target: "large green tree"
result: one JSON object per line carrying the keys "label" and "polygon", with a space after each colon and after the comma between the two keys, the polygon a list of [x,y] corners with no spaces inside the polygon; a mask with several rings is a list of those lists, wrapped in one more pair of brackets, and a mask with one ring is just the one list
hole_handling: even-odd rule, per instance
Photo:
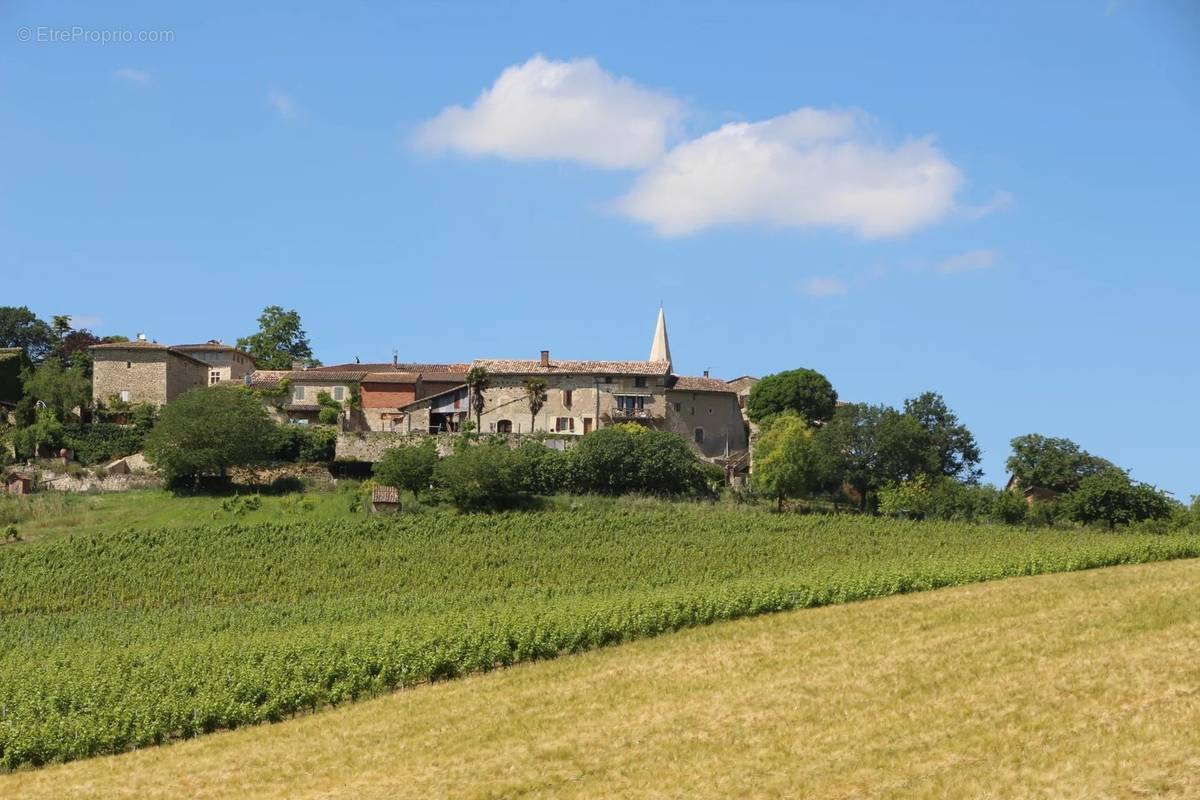
{"label": "large green tree", "polygon": [[927,444],[932,451],[931,456],[937,463],[936,473],[969,484],[977,484],[982,474],[980,467],[981,451],[972,433],[948,407],[941,395],[931,391],[927,391],[904,402],[904,413],[915,420],[928,435]]}
{"label": "large green tree", "polygon": [[746,403],[746,415],[755,422],[760,422],[774,415],[790,411],[794,412],[810,423],[819,423],[831,419],[837,404],[837,395],[828,379],[816,370],[801,368],[768,375],[752,387]]}
{"label": "large green tree", "polygon": [[195,482],[206,476],[225,476],[231,468],[256,465],[265,462],[275,450],[278,440],[278,430],[259,401],[240,387],[213,386],[188,391],[163,408],[156,425],[147,437],[145,455],[170,483]]}
{"label": "large green tree", "polygon": [[1041,487],[1064,493],[1074,490],[1084,478],[1116,468],[1111,462],[1088,453],[1071,440],[1064,438],[1047,437],[1037,434],[1029,434],[1011,439],[1012,453],[1006,461],[1006,466],[1023,487]]}
{"label": "large green tree", "polygon": [[67,367],[58,357],[49,357],[35,368],[25,371],[23,380],[25,397],[34,402],[41,402],[61,423],[74,408],[87,408],[91,399],[91,383],[82,364]]}
{"label": "large green tree", "polygon": [[1119,524],[1126,524],[1148,519],[1161,519],[1170,516],[1176,505],[1170,498],[1152,487],[1131,481],[1125,473],[1117,469],[1108,469],[1098,473],[1082,478],[1075,489],[1061,501],[1061,509],[1068,518],[1084,523],[1105,522],[1110,530]]}
{"label": "large green tree", "polygon": [[301,362],[309,366],[317,366],[320,362],[314,358],[310,341],[302,326],[299,313],[294,310],[284,310],[281,306],[273,305],[265,308],[258,320],[259,329],[256,333],[237,339],[237,347],[251,354],[260,369],[286,370],[292,368],[294,363]]}
{"label": "large green tree", "polygon": [[793,412],[786,412],[771,419],[757,440],[752,478],[755,490],[776,500],[778,510],[782,510],[785,499],[800,497],[821,488],[820,460],[812,430],[799,415]]}
{"label": "large green tree", "polygon": [[56,339],[53,331],[47,323],[40,319],[27,307],[2,306],[0,310],[0,347],[19,347],[24,349],[28,357],[38,363],[47,356],[55,345]]}
{"label": "large green tree", "polygon": [[814,437],[823,481],[829,487],[848,485],[858,495],[860,510],[870,509],[875,494],[883,486],[936,472],[937,464],[930,446],[928,434],[914,418],[887,406],[862,404],[845,404],[837,408],[832,418],[818,429]]}

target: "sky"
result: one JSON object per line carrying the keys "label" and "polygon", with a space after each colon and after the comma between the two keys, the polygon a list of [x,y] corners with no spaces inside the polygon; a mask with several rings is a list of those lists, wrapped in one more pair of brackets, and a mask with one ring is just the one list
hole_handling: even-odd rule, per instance
{"label": "sky", "polygon": [[0,305],[27,305],[44,318],[63,313],[99,334],[146,335],[164,343],[235,339],[251,332],[264,305],[297,309],[321,360],[467,361],[477,357],[646,359],[660,302],[665,308],[677,373],[732,378],[807,366],[828,375],[843,400],[897,405],[924,390],[938,391],[981,442],[987,479],[1002,484],[1009,439],[1029,432],[1068,437],[1183,499],[1200,490],[1200,368],[1200,4],[1127,0],[991,3],[694,3],[169,4],[165,3],[0,3]]}

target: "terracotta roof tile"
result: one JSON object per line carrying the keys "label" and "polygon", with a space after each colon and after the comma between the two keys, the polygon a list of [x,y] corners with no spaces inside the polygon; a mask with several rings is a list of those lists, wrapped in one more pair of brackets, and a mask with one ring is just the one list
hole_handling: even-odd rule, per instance
{"label": "terracotta roof tile", "polygon": [[607,375],[665,375],[669,368],[669,363],[665,361],[578,360],[551,360],[548,367],[544,367],[539,360],[522,360],[478,359],[472,364],[484,367],[489,373],[497,375],[541,375],[564,374]]}
{"label": "terracotta roof tile", "polygon": [[707,377],[673,376],[673,382],[667,387],[672,390],[687,391],[727,392],[736,393],[735,389],[723,380]]}

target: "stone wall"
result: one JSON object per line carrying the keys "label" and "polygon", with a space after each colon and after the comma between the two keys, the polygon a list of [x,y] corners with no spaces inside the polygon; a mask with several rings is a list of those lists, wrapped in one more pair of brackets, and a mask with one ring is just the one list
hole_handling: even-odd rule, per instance
{"label": "stone wall", "polygon": [[[453,453],[455,442],[462,434],[446,433],[438,434],[366,431],[362,432],[339,433],[334,457],[339,460],[378,462],[387,450],[398,447],[419,445],[430,440],[435,441],[438,455],[444,457]],[[537,437],[533,439],[553,449],[562,450],[571,448],[577,440],[569,439]],[[532,438],[527,435],[514,434],[501,437],[512,447],[518,447],[522,443]],[[485,434],[477,440],[484,441],[495,441],[498,436]]]}
{"label": "stone wall", "polygon": [[[582,435],[587,427],[593,430],[621,420],[613,418],[617,394],[642,395],[646,397],[645,406],[648,420],[663,420],[667,410],[663,378],[648,375],[645,387],[637,387],[633,377],[615,377],[612,383],[606,383],[604,378],[597,379],[590,375],[568,376],[544,376],[548,386],[546,403],[533,421],[533,432],[557,432],[557,420],[562,417],[573,421],[575,426],[564,431]],[[502,421],[509,421],[514,433],[530,433],[531,419],[522,376],[492,377],[492,386],[486,393],[486,401],[481,420],[481,433],[499,431]],[[566,403],[566,392],[570,392],[570,405]]]}
{"label": "stone wall", "polygon": [[167,352],[163,350],[112,350],[96,351],[93,372],[93,401],[107,404],[112,396],[120,397],[121,391],[128,391],[130,404],[149,403],[159,407],[167,402]]}

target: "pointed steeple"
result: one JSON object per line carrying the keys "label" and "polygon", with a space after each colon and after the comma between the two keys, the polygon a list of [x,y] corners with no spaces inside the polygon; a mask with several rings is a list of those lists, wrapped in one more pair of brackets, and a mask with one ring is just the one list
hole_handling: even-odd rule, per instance
{"label": "pointed steeple", "polygon": [[671,356],[666,326],[664,309],[660,306],[658,317],[649,358],[650,361],[665,361],[671,364]]}

